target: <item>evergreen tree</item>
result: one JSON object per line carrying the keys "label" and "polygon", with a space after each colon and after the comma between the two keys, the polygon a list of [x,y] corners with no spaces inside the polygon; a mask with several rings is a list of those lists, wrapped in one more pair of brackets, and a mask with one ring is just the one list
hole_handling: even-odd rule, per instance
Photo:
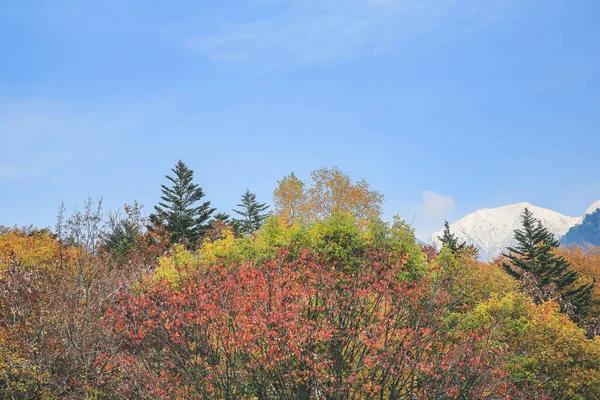
{"label": "evergreen tree", "polygon": [[[442,242],[442,248],[447,248],[454,254],[455,254],[462,250],[466,249],[466,243],[464,242],[460,243],[457,237],[452,233],[451,233],[448,221],[445,221],[443,235],[437,238]],[[474,250],[476,255],[476,248],[475,250]]]}
{"label": "evergreen tree", "polygon": [[211,242],[223,238],[224,231],[227,230],[231,231],[234,235],[234,237],[238,237],[238,230],[235,223],[227,213],[220,212],[220,213],[215,214],[209,222],[208,227],[205,231],[202,238],[203,240],[207,240]]}
{"label": "evergreen tree", "polygon": [[170,233],[173,242],[185,241],[189,247],[193,247],[200,238],[207,226],[206,222],[215,209],[210,207],[209,200],[198,205],[198,203],[204,196],[203,189],[193,182],[193,170],[189,169],[180,159],[172,171],[176,176],[165,176],[168,180],[172,182],[172,186],[161,185],[163,195],[159,204],[155,207],[156,213],[149,217],[153,225],[165,223],[165,229]]}
{"label": "evergreen tree", "polygon": [[129,249],[133,246],[136,237],[141,233],[139,228],[132,222],[125,219],[112,222],[110,230],[103,236],[102,250],[109,253],[114,252],[115,255],[120,257],[125,255]]}
{"label": "evergreen tree", "polygon": [[231,216],[228,214],[223,212],[219,212],[213,216],[213,218],[215,221],[219,221],[225,223],[230,223],[231,221]]}
{"label": "evergreen tree", "polygon": [[265,204],[257,202],[256,195],[247,190],[243,196],[242,195],[241,203],[236,205],[242,209],[233,211],[242,216],[243,218],[234,220],[234,224],[241,234],[246,234],[252,233],[261,228],[264,221],[268,216],[268,213],[263,213],[270,207]]}
{"label": "evergreen tree", "polygon": [[518,243],[513,247],[507,247],[508,254],[503,254],[509,259],[509,263],[503,263],[504,268],[508,273],[522,282],[527,278],[526,274],[531,274],[535,278],[531,284],[537,286],[535,291],[527,290],[531,293],[539,293],[533,297],[538,302],[544,301],[548,297],[554,297],[559,301],[564,312],[568,312],[573,315],[582,316],[588,311],[591,299],[591,294],[594,283],[576,286],[574,284],[578,277],[577,271],[571,269],[568,261],[561,256],[556,256],[555,251],[559,244],[552,233],[537,220],[529,210],[525,209],[522,216],[522,228],[515,230],[515,239]]}

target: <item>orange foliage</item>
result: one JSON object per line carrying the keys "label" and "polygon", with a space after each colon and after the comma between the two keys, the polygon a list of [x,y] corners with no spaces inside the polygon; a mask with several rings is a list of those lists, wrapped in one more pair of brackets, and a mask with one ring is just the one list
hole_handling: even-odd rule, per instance
{"label": "orange foliage", "polygon": [[274,202],[276,211],[281,218],[290,223],[303,219],[309,221],[317,219],[321,220],[339,213],[345,213],[353,215],[358,221],[361,228],[366,226],[372,219],[380,215],[383,198],[382,194],[372,189],[364,179],[353,183],[349,176],[336,168],[322,168],[311,172],[311,183],[307,186],[292,173],[280,181],[274,193]]}
{"label": "orange foliage", "polygon": [[106,327],[114,332],[116,342],[123,342],[122,353],[100,357],[98,361],[105,371],[105,385],[122,397],[179,398],[263,398],[284,399],[297,398],[358,399],[387,398],[506,398],[513,389],[501,369],[500,349],[488,347],[487,332],[474,330],[445,330],[442,315],[449,299],[433,281],[402,282],[397,278],[403,271],[405,258],[382,252],[373,253],[358,270],[351,271],[335,268],[324,259],[305,252],[297,259],[287,262],[285,253],[260,266],[245,263],[203,269],[183,279],[176,290],[166,282],[144,286],[139,293],[124,293],[106,315]]}
{"label": "orange foliage", "polygon": [[596,246],[589,246],[581,247],[574,246],[570,247],[561,247],[557,253],[562,256],[570,263],[572,268],[578,272],[581,280],[585,282],[596,281],[592,292],[593,309],[597,318],[600,314],[600,247]]}
{"label": "orange foliage", "polygon": [[305,184],[292,173],[278,182],[278,185],[274,192],[274,206],[277,214],[287,223],[291,224],[300,220],[306,211],[306,199]]}
{"label": "orange foliage", "polygon": [[49,265],[56,261],[58,257],[60,247],[58,243],[49,232],[42,230],[34,230],[29,232],[21,229],[8,229],[0,233],[0,271],[8,266],[11,259],[17,259],[26,267],[30,267],[42,265]]}

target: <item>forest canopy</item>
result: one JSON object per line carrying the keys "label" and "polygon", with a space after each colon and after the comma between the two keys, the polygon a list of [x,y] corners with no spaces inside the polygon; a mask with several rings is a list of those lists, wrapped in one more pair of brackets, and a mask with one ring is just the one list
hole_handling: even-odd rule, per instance
{"label": "forest canopy", "polygon": [[444,399],[600,399],[600,340],[598,334],[600,251],[596,247],[564,248],[529,214],[523,214],[523,228],[514,233],[519,245],[506,249],[506,255],[490,263],[479,262],[475,249],[458,241],[448,227],[440,250],[417,242],[411,225],[397,216],[386,222],[381,215],[383,196],[363,180],[356,181],[338,169],[319,168],[306,183],[290,173],[275,186],[272,205],[247,189],[232,214],[215,208],[187,165],[180,161],[162,187],[163,197],[148,217],[137,202],[118,213],[105,213],[100,204],[89,199],[82,210],[67,215],[61,210],[56,229],[4,228],[0,231],[0,399],[92,398],[97,399]]}

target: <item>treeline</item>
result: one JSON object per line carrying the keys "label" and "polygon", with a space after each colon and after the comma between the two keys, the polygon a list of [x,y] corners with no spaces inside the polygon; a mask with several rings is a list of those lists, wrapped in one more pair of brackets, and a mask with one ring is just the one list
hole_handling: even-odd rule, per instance
{"label": "treeline", "polygon": [[56,230],[3,229],[0,235],[0,399],[88,398],[103,399],[473,399],[591,399],[600,398],[600,339],[596,337],[600,294],[594,282],[600,274],[598,248],[560,248],[552,235],[526,211],[522,228],[515,232],[518,244],[493,263],[478,262],[476,249],[458,241],[447,226],[441,251],[417,244],[412,227],[398,217],[387,223],[381,217],[382,196],[364,181],[355,181],[337,169],[317,169],[306,183],[292,174],[278,181],[271,208],[247,191],[231,215],[215,210],[193,178],[193,171],[180,161],[162,187],[163,197],[146,218],[139,205],[126,206],[124,215],[104,215],[99,204],[89,200],[83,210],[68,216],[61,212]]}

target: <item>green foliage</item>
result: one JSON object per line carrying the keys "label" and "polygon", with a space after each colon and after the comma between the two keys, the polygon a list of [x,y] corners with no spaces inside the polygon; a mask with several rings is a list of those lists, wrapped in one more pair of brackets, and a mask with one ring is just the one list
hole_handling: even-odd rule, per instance
{"label": "green foliage", "polygon": [[583,330],[558,311],[559,307],[554,301],[536,305],[524,294],[516,293],[509,293],[503,296],[494,296],[476,306],[465,319],[463,327],[476,328],[486,327],[494,333],[493,340],[496,346],[507,346],[508,361],[507,370],[514,382],[523,387],[533,388],[540,392],[545,392],[548,398],[595,399],[600,391],[600,341],[587,339]]}
{"label": "green foliage", "polygon": [[453,295],[460,305],[461,309],[469,309],[495,296],[502,296],[512,293],[516,293],[518,288],[518,283],[506,273],[500,265],[496,263],[490,264],[480,262],[464,254],[455,255],[448,249],[444,249],[434,262],[442,267],[442,275],[446,281],[445,286]]}
{"label": "green foliage", "polygon": [[[330,262],[338,268],[359,268],[369,251],[384,250],[406,256],[405,279],[416,279],[426,274],[425,256],[415,239],[414,232],[408,224],[396,217],[391,225],[375,218],[366,229],[361,229],[356,218],[349,214],[338,213],[329,218],[308,224],[297,222],[291,225],[274,216],[267,219],[261,228],[250,236],[236,237],[231,229],[225,229],[217,240],[205,239],[197,249],[197,259],[200,264],[211,265],[235,262],[259,262],[272,258],[283,249],[289,253],[289,258],[297,257],[306,249],[325,255]],[[161,266],[159,276],[176,277],[180,273],[176,271],[176,264],[168,263]],[[186,265],[179,265],[180,269]],[[195,267],[199,265],[191,263]]]}
{"label": "green foliage", "polygon": [[[558,253],[567,259],[573,268],[577,270],[579,274],[579,282],[586,283],[597,282],[600,278],[600,247],[590,245],[583,247],[572,246],[560,248]],[[584,322],[590,334],[596,335],[600,335],[600,285],[594,285],[592,292],[592,297],[591,306],[589,312],[589,316]]]}
{"label": "green foliage", "polygon": [[422,276],[425,271],[425,266],[426,256],[417,242],[413,228],[408,223],[397,216],[394,216],[391,225],[378,218],[371,221],[362,237],[370,248],[381,249],[392,252],[407,255],[408,259],[406,263],[407,268],[406,273],[414,278]]}
{"label": "green foliage", "polygon": [[467,246],[465,242],[460,243],[455,235],[451,233],[448,221],[445,221],[443,235],[437,238],[442,242],[442,247],[449,249],[452,253],[456,254],[458,252],[462,250]]}
{"label": "green foliage", "polygon": [[586,332],[560,312],[559,306],[553,300],[536,305],[528,295],[519,291],[519,283],[507,273],[500,262],[490,264],[479,262],[462,253],[454,254],[447,248],[444,248],[434,262],[442,267],[439,276],[453,299],[448,305],[447,324],[462,329],[484,330],[490,332],[488,340],[490,348],[503,350],[506,355],[508,378],[522,390],[525,398],[566,398],[580,399],[595,398],[600,384],[600,341],[587,339]]}
{"label": "green foliage", "polygon": [[227,223],[231,222],[231,217],[229,214],[221,212],[220,212],[213,215],[213,220],[222,222]]}
{"label": "green foliage", "polygon": [[263,203],[259,203],[256,199],[256,195],[247,190],[241,198],[241,203],[236,205],[242,209],[233,211],[241,216],[241,219],[234,219],[234,223],[240,233],[245,234],[250,234],[256,231],[261,227],[268,215],[265,211],[270,207]]}
{"label": "green foliage", "polygon": [[151,216],[151,222],[155,225],[165,225],[165,229],[170,232],[173,243],[185,241],[188,247],[194,247],[207,227],[206,222],[215,209],[210,207],[209,201],[196,205],[204,196],[203,189],[193,182],[193,170],[190,169],[180,160],[172,171],[175,177],[166,176],[173,186],[161,185],[163,195],[159,204],[155,207],[156,213]]}
{"label": "green foliage", "polygon": [[494,294],[482,302],[475,304],[474,308],[469,312],[463,322],[463,326],[471,328],[485,328],[494,330],[496,339],[502,341],[509,338],[511,341],[528,332],[532,328],[533,323],[528,317],[529,309],[534,307],[530,300],[523,294],[515,292],[509,292],[503,295]]}
{"label": "green foliage", "polygon": [[135,239],[139,236],[141,232],[138,226],[133,222],[125,220],[120,220],[115,222],[110,231],[104,236],[103,240],[102,249],[107,252],[115,254],[118,257],[123,257],[131,249],[135,242]]}
{"label": "green foliage", "polygon": [[365,248],[361,236],[361,232],[355,218],[348,214],[343,214],[339,213],[321,222],[315,223],[310,231],[311,233],[313,249],[320,253],[325,254],[330,262],[335,266],[356,268],[358,267]]}
{"label": "green foliage", "polygon": [[516,246],[507,248],[509,253],[505,255],[510,262],[502,264],[509,274],[525,283],[525,288],[538,303],[550,298],[557,298],[561,304],[563,311],[573,313],[583,317],[589,310],[593,283],[576,286],[573,285],[578,277],[577,271],[571,268],[569,263],[564,257],[555,254],[559,243],[554,237],[529,210],[525,209],[522,218],[522,229],[515,230]]}
{"label": "green foliage", "polygon": [[529,272],[535,275],[539,280],[540,284],[545,285],[552,283],[556,284],[559,289],[563,289],[575,282],[577,278],[577,272],[573,270],[569,270],[567,261],[562,257],[557,257],[552,254],[554,249],[558,247],[557,242],[547,228],[543,227],[540,221],[535,219],[529,210],[525,209],[522,218],[522,229],[515,230],[515,239],[517,243],[516,247],[508,247],[509,253],[506,255],[512,264],[504,264],[508,273],[520,279],[524,272]]}

